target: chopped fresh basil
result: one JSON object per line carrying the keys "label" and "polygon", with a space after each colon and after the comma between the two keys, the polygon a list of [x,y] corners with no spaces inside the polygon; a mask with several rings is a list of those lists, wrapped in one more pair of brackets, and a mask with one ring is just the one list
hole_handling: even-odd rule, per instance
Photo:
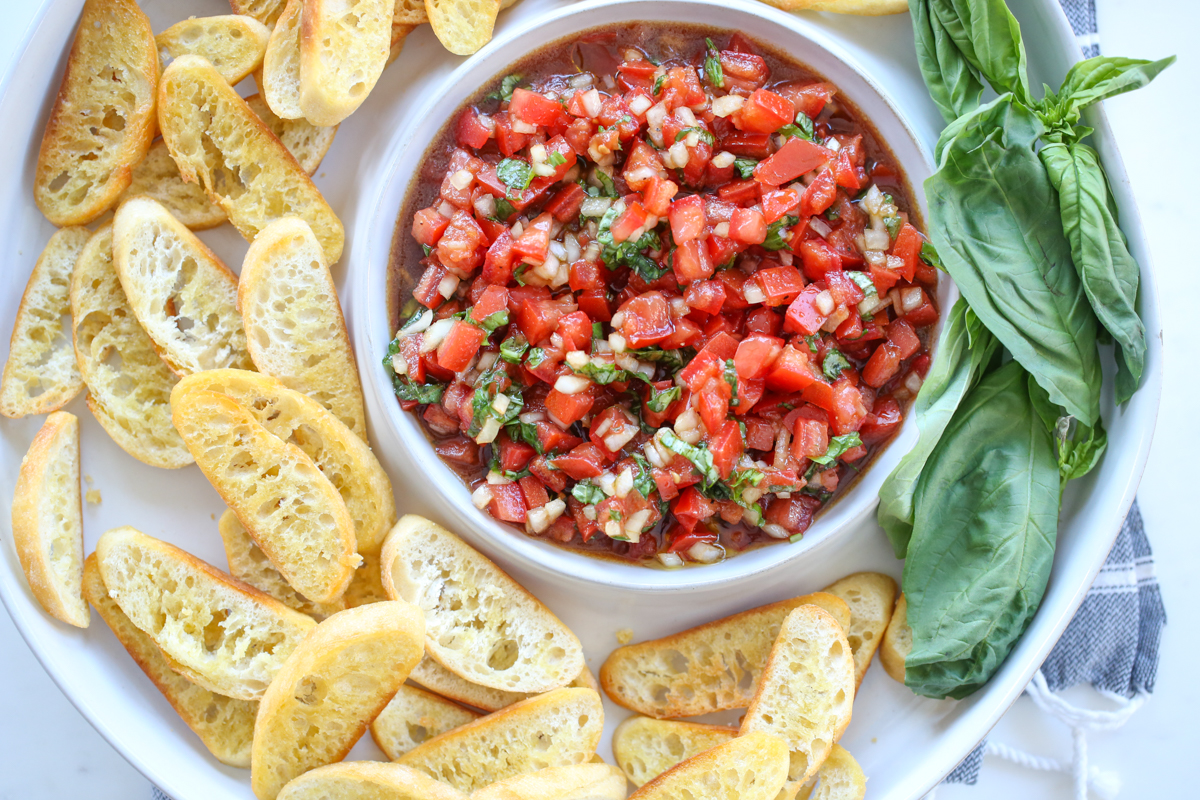
{"label": "chopped fresh basil", "polygon": [[927,264],[945,272],[945,268],[935,248],[931,242],[925,241],[922,245],[919,254],[920,259]]}
{"label": "chopped fresh basil", "polygon": [[723,374],[724,380],[730,385],[732,392],[732,398],[730,402],[730,407],[737,407],[740,401],[737,396],[738,392],[738,377],[735,363],[733,359],[726,359]]}
{"label": "chopped fresh basil", "polygon": [[481,321],[476,321],[469,312],[464,312],[464,321],[489,333],[493,332],[498,328],[508,324],[509,322],[509,313],[507,309],[502,309],[491,314]]}
{"label": "chopped fresh basil", "polygon": [[783,249],[788,246],[788,241],[786,235],[790,228],[799,222],[798,218],[793,216],[787,215],[771,223],[768,227],[767,236],[761,247],[770,250],[778,250]]}
{"label": "chopped fresh basil", "polygon": [[592,339],[601,339],[605,338],[603,331],[603,327],[602,323],[598,322],[594,322],[592,325]]}
{"label": "chopped fresh basil", "polygon": [[749,179],[753,177],[755,167],[759,162],[754,159],[746,157],[736,157],[734,164],[735,168],[741,178],[745,179]]}
{"label": "chopped fresh basil", "polygon": [[552,166],[558,166],[566,163],[566,159],[564,155],[556,150],[556,151],[551,152],[548,158],[547,163]]}
{"label": "chopped fresh basil", "polygon": [[[472,399],[473,420],[466,434],[473,438],[478,435],[489,417],[493,417],[504,426],[516,421],[522,409],[524,401],[520,385],[514,383],[507,391],[497,393],[495,377],[497,368],[494,368],[483,373],[480,377]],[[496,411],[492,403],[499,394],[508,396],[509,402],[503,414]]]}
{"label": "chopped fresh basil", "polygon": [[537,367],[546,360],[547,356],[545,350],[539,347],[530,348],[526,363],[527,366],[532,369]]}
{"label": "chopped fresh basil", "polygon": [[656,78],[652,91],[653,95],[657,96],[661,91],[666,78],[666,74],[665,72]]}
{"label": "chopped fresh basil", "polygon": [[606,497],[605,493],[589,479],[584,479],[577,482],[571,491],[571,496],[584,505],[593,505],[602,502]]}
{"label": "chopped fresh basil", "polygon": [[446,386],[442,384],[434,382],[420,384],[412,382],[409,378],[395,373],[392,364],[392,357],[400,352],[398,342],[394,340],[389,345],[387,354],[383,360],[384,365],[391,376],[394,392],[399,399],[405,401],[415,401],[422,404],[440,402]]}
{"label": "chopped fresh basil", "polygon": [[517,481],[532,474],[528,468],[517,471],[506,470],[502,468],[498,455],[498,450],[494,448],[492,457],[489,463],[489,471],[493,472],[510,481]]}
{"label": "chopped fresh basil", "polygon": [[[622,514],[618,509],[614,508],[610,508],[608,512],[609,519],[615,521],[620,521],[622,518]],[[625,537],[611,537],[626,541]]]}
{"label": "chopped fresh basil", "polygon": [[804,335],[805,341],[811,353],[815,354],[819,352],[817,342],[819,338],[819,334]]}
{"label": "chopped fresh basil", "polygon": [[848,270],[844,273],[849,276],[854,282],[864,293],[864,298],[874,297],[878,297],[878,293],[875,285],[869,273],[864,271],[852,270]]}
{"label": "chopped fresh basil", "polygon": [[517,333],[510,336],[501,343],[500,350],[500,358],[509,363],[515,364],[519,364],[529,345],[525,338],[521,334]]}
{"label": "chopped fresh basil", "polygon": [[892,240],[896,239],[902,226],[902,219],[898,216],[888,216],[883,219],[885,227],[888,232],[889,236]]}
{"label": "chopped fresh basil", "polygon": [[627,240],[618,244],[613,238],[611,226],[621,214],[615,205],[608,209],[600,220],[597,240],[602,246],[601,257],[608,269],[614,270],[623,265],[628,266],[645,281],[650,282],[657,280],[669,271],[669,267],[660,265],[642,252],[646,250],[659,250],[662,246],[659,235],[653,230],[647,231],[636,241]]}
{"label": "chopped fresh basil", "polygon": [[627,373],[611,362],[589,360],[588,362],[579,367],[570,367],[575,374],[585,377],[600,385],[606,385],[627,379]]}
{"label": "chopped fresh basil", "polygon": [[651,474],[651,468],[645,457],[638,453],[634,453],[632,457],[638,467],[634,473],[634,487],[643,497],[648,498],[657,489],[657,485]]}
{"label": "chopped fresh basil", "polygon": [[593,172],[594,177],[600,184],[601,196],[617,199],[620,195],[617,191],[612,177],[602,169],[596,168]]}
{"label": "chopped fresh basil", "polygon": [[[517,420],[506,425],[505,429],[512,441],[516,442],[523,441],[533,447],[538,454],[543,454],[543,447],[537,435],[536,425],[532,423],[524,423]],[[554,467],[547,462],[547,466]]]}
{"label": "chopped fresh basil", "polygon": [[843,371],[852,369],[852,365],[846,357],[837,349],[831,347],[826,353],[822,366],[823,372],[826,378],[831,382],[837,379]]}
{"label": "chopped fresh basil", "polygon": [[712,454],[705,445],[692,445],[679,438],[673,431],[664,428],[659,435],[661,443],[670,450],[688,459],[702,476],[711,484],[717,484],[720,480],[720,476],[714,465]]}
{"label": "chopped fresh basil", "polygon": [[675,136],[675,143],[686,137],[689,132],[697,132],[699,140],[710,145],[715,145],[715,137],[711,132],[703,128],[697,127],[687,127],[679,131]]}
{"label": "chopped fresh basil", "polygon": [[680,398],[681,392],[680,386],[672,386],[668,389],[662,390],[650,386],[650,396],[647,402],[648,409],[656,413],[664,413],[671,404]]}
{"label": "chopped fresh basil", "polygon": [[792,534],[789,538],[789,543],[795,543],[803,539],[804,533],[802,532],[800,533]]}
{"label": "chopped fresh basil", "polygon": [[840,213],[836,204],[828,208],[824,213],[824,217],[831,222],[837,222],[840,218]]}
{"label": "chopped fresh basil", "polygon": [[428,245],[422,243],[421,245],[424,255],[428,256],[433,253],[434,249]]}
{"label": "chopped fresh basil", "polygon": [[685,348],[666,350],[656,347],[650,347],[627,351],[641,361],[649,361],[658,363],[673,374],[695,357],[695,351],[690,348]]}
{"label": "chopped fresh basil", "polygon": [[496,218],[499,221],[505,221],[511,217],[516,211],[513,205],[506,198],[495,198]]}
{"label": "chopped fresh basil", "polygon": [[862,444],[858,431],[833,437],[825,454],[812,460],[815,464],[826,466],[833,464],[836,459],[848,451]]}
{"label": "chopped fresh basil", "polygon": [[497,177],[508,187],[510,196],[513,192],[522,192],[528,188],[533,178],[533,171],[529,162],[520,159],[506,158],[499,162],[496,168]]}
{"label": "chopped fresh basil", "polygon": [[[406,320],[401,326],[399,330],[399,334],[403,334],[408,330],[424,320],[432,321],[433,312],[429,309],[421,307]],[[398,349],[398,343],[396,345]]]}
{"label": "chopped fresh basil", "polygon": [[511,101],[513,92],[523,80],[521,75],[517,74],[511,74],[506,76],[502,79],[500,88],[487,96],[488,99],[499,100],[505,102]]}
{"label": "chopped fresh basil", "polygon": [[713,86],[720,88],[725,86],[719,55],[715,46],[710,38],[706,38],[707,54],[704,63],[704,70],[707,81]]}
{"label": "chopped fresh basil", "polygon": [[778,133],[782,135],[785,141],[791,138],[799,138],[810,141],[815,141],[813,122],[809,117],[802,112],[798,112],[795,123],[786,125],[779,129]]}
{"label": "chopped fresh basil", "polygon": [[513,278],[519,285],[524,286],[526,285],[522,277],[529,265],[525,263],[521,263],[514,269]]}

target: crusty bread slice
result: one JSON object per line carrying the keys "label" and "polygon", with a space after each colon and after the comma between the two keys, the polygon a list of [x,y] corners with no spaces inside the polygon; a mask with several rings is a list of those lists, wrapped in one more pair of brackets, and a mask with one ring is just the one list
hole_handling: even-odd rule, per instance
{"label": "crusty bread slice", "polygon": [[95,548],[103,581],[113,599],[136,626],[151,637],[175,670],[210,691],[244,700],[259,699],[294,647],[317,624],[311,619],[170,544],[150,537],[129,526],[106,531]]}
{"label": "crusty bread slice", "polygon": [[274,27],[286,4],[286,0],[229,0],[230,5],[235,14],[250,16],[270,28]]}
{"label": "crusty bread slice", "polygon": [[320,246],[306,222],[290,216],[274,221],[257,236],[244,258],[238,290],[238,302],[244,322],[248,350],[257,370],[280,379],[285,385],[316,400],[365,441],[367,436],[363,396],[358,370],[335,285]]}
{"label": "crusty bread slice", "polygon": [[824,590],[843,599],[851,608],[851,622],[847,632],[847,638],[853,653],[855,666],[855,691],[860,685],[882,640],[893,611],[897,588],[896,582],[889,576],[880,573],[862,572],[850,575],[832,584]]}
{"label": "crusty bread slice", "polygon": [[501,780],[472,793],[471,800],[625,800],[627,793],[626,779],[620,769],[602,762],[550,768]]}
{"label": "crusty bread slice", "polygon": [[458,676],[484,686],[516,692],[540,692],[569,684],[585,667],[580,641],[551,611],[491,561],[440,525],[413,514],[401,517],[385,541],[380,565],[385,589],[390,597],[418,604],[426,613],[428,653]]}
{"label": "crusty bread slice", "polygon": [[113,225],[113,259],[130,307],[167,366],[178,375],[228,367],[252,369],[241,317],[237,310],[238,278],[182,223],[173,217],[167,209],[151,198],[142,196],[126,200],[116,213]]}
{"label": "crusty bread slice", "polygon": [[301,449],[275,436],[255,420],[251,412],[224,394],[202,390],[173,393],[172,412],[176,427],[197,460],[197,464],[258,545],[289,584],[307,598],[319,603],[331,603],[342,596],[359,561],[355,548],[353,522],[338,491]]}
{"label": "crusty bread slice", "polygon": [[389,599],[383,587],[380,569],[380,557],[378,553],[360,553],[364,561],[357,569],[343,597],[346,607],[351,608],[372,603],[385,601]]}
{"label": "crusty bread slice", "polygon": [[305,0],[302,17],[300,43],[300,104],[304,117],[313,124],[325,126],[338,124],[357,109],[373,89],[388,60],[391,46],[394,0]]}
{"label": "crusty bread slice", "polygon": [[850,626],[850,610],[841,599],[825,593],[818,592],[753,609],[659,639],[618,648],[612,652],[600,670],[600,684],[614,702],[641,714],[660,719],[704,714],[722,710],[746,707],[754,696],[759,678],[784,618],[794,609],[806,604],[818,605],[833,614],[840,624]]}
{"label": "crusty bread slice", "polygon": [[281,12],[271,34],[264,58],[260,84],[262,95],[273,112],[282,119],[290,120],[303,119],[303,112],[300,105],[301,59],[300,47],[303,0],[290,0]]}
{"label": "crusty bread slice", "polygon": [[290,586],[255,542],[232,510],[227,509],[218,520],[218,527],[224,546],[230,574],[273,597],[291,608],[320,620],[346,608],[344,598],[323,604],[312,602]]}
{"label": "crusty bread slice", "polygon": [[396,694],[380,714],[371,723],[370,728],[373,739],[382,751],[393,761],[434,737],[478,719],[481,715],[425,690],[406,685],[400,687]]}
{"label": "crusty bread slice", "polygon": [[678,764],[728,741],[738,736],[739,730],[735,728],[673,720],[661,720],[635,715],[623,721],[613,734],[613,750],[615,759],[631,783],[638,787],[642,786]]}
{"label": "crusty bread slice", "polygon": [[159,357],[150,338],[141,328],[128,302],[113,263],[112,228],[105,225],[91,237],[78,258],[72,275],[71,302],[74,347],[79,370],[88,390],[88,407],[113,440],[132,456],[150,465],[165,468],[179,468],[191,463],[193,459],[172,424],[169,404],[170,392],[177,379]]}
{"label": "crusty bread slice", "polygon": [[255,727],[250,784],[259,800],[273,800],[288,781],[312,769],[341,760],[392,698],[423,653],[424,625],[420,608],[403,602],[385,602],[339,612],[319,624],[291,653],[262,698]]}
{"label": "crusty bread slice", "polygon": [[133,624],[109,594],[103,582],[96,553],[86,559],[83,572],[83,593],[131,656],[188,726],[219,761],[233,767],[249,768],[254,724],[258,702],[236,699],[217,694],[195,684],[173,670],[168,660],[150,637]]}
{"label": "crusty bread slice", "polygon": [[912,648],[912,632],[907,622],[905,594],[901,593],[897,601],[891,618],[884,634],[880,651],[880,660],[887,674],[895,680],[903,684],[906,677],[906,658]]}
{"label": "crusty bread slice", "polygon": [[447,50],[456,55],[472,55],[491,39],[494,26],[500,7],[500,0],[425,0],[426,12],[435,35]]}
{"label": "crusty bread slice", "polygon": [[190,376],[179,383],[175,397],[194,390],[214,391],[228,396],[256,417],[257,421],[278,438],[298,447],[313,461],[340,494],[354,523],[358,551],[363,554],[377,554],[385,536],[395,518],[394,496],[390,481],[369,447],[316,401],[283,385],[279,380],[262,374],[238,370],[210,370]]}
{"label": "crusty bread slice", "polygon": [[595,753],[603,727],[603,708],[598,692],[581,688],[562,688],[520,702],[433,738],[402,756],[397,762],[418,769],[464,792],[469,793],[500,780],[545,768],[588,763]]}
{"label": "crusty bread slice", "polygon": [[267,127],[205,59],[188,54],[175,60],[165,71],[159,85],[159,122],[163,137],[185,181],[199,180],[211,198],[225,210],[232,224],[250,241],[273,220],[288,215],[305,218],[321,243],[328,264],[335,264],[343,251],[344,227],[300,165]]}
{"label": "crusty bread slice", "polygon": [[[400,24],[418,26],[429,23],[429,16],[426,10],[424,0],[395,0],[393,23]],[[502,0],[500,7],[501,11],[515,4],[518,0]],[[281,2],[283,0],[275,0]]]}
{"label": "crusty bread slice", "polygon": [[76,360],[69,326],[64,331],[63,320],[70,312],[70,283],[75,263],[91,235],[86,228],[73,227],[55,231],[40,255],[27,282],[16,316],[10,342],[10,350],[0,382],[0,414],[10,418],[49,413],[63,407],[80,392],[83,383]]}
{"label": "crusty bread slice", "polygon": [[315,769],[295,778],[286,785],[278,796],[278,800],[466,800],[466,796],[454,789],[419,772],[397,764],[363,761],[332,764]]}
{"label": "crusty bread slice", "polygon": [[761,732],[753,732],[733,739],[682,762],[643,786],[630,796],[631,800],[774,800],[787,779],[788,753],[786,744],[776,736]]}
{"label": "crusty bread slice", "polygon": [[285,120],[275,115],[261,95],[256,94],[246,98],[246,103],[257,116],[261,119],[310,176],[314,174],[331,145],[338,126],[322,127],[314,126],[303,119]]}
{"label": "crusty bread slice", "polygon": [[[489,712],[495,711],[531,697],[537,693],[510,692],[474,684],[458,676],[426,654],[410,676],[410,680],[437,694],[463,704]],[[585,665],[579,674],[567,687],[589,688],[599,692],[599,687],[595,678]]]}
{"label": "crusty bread slice", "polygon": [[261,66],[271,30],[267,26],[248,15],[220,15],[208,17],[191,17],[175,24],[155,37],[162,68],[166,68],[172,60],[186,54],[194,54],[206,58],[232,87]]}
{"label": "crusty bread slice", "polygon": [[158,77],[158,56],[150,23],[135,0],[86,0],[59,90],[42,138],[34,180],[34,198],[39,209],[57,226],[80,225],[92,222],[112,206],[131,181],[132,169],[148,151],[155,132],[155,88]]}
{"label": "crusty bread slice", "polygon": [[159,139],[154,142],[146,156],[134,169],[132,181],[119,202],[141,195],[150,197],[162,204],[178,220],[192,230],[203,230],[220,226],[228,220],[223,209],[211,201],[203,188],[197,183],[184,181],[175,162],[163,141]]}
{"label": "crusty bread slice", "polygon": [[863,800],[866,792],[866,778],[861,768],[851,754],[839,745],[835,743],[828,757],[818,770],[813,779],[800,788],[796,800]]}
{"label": "crusty bread slice", "polygon": [[12,507],[12,533],[19,560],[33,594],[46,612],[63,622],[81,628],[88,627],[90,614],[82,596],[83,540],[79,466],[79,423],[75,416],[66,412],[53,412],[36,435],[21,462]]}
{"label": "crusty bread slice", "polygon": [[762,674],[758,690],[747,711],[741,726],[742,735],[758,731],[774,734],[786,742],[790,750],[789,795],[815,774],[850,721],[854,692],[854,661],[844,630],[832,616],[815,606],[802,606],[790,612],[784,621]]}

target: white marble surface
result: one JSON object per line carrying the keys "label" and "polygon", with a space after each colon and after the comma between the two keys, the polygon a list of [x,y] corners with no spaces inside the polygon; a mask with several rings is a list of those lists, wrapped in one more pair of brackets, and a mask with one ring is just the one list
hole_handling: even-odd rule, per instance
{"label": "white marble surface", "polygon": [[[1156,3],[1098,0],[1103,52],[1151,59],[1175,52],[1181,60],[1145,90],[1110,101],[1110,114],[1137,197],[1163,288],[1166,375],[1158,431],[1140,491],[1142,510],[1155,552],[1169,618],[1156,693],[1122,730],[1090,737],[1091,763],[1121,774],[1124,798],[1185,797],[1184,788],[1195,789],[1191,762],[1178,756],[1195,752],[1200,740],[1193,721],[1200,715],[1200,684],[1193,675],[1200,648],[1193,633],[1200,621],[1194,590],[1200,565],[1200,538],[1194,533],[1191,454],[1200,444],[1200,425],[1191,406],[1200,392],[1200,373],[1194,369],[1195,329],[1196,218],[1191,199],[1200,183],[1200,167],[1190,148],[1200,124],[1193,88],[1200,82],[1194,38],[1200,27],[1200,7],[1190,0],[1162,0]],[[149,785],[80,716],[43,671],[5,613],[0,615],[0,800],[84,797],[93,800],[139,800],[150,796]],[[1031,800],[1071,796],[1067,777],[1028,771],[988,758],[979,786],[942,788],[938,800],[1006,800],[1015,796]],[[1069,731],[1022,698],[993,731],[996,740],[1065,761],[1071,754]],[[7,71],[39,4],[36,0],[3,0],[4,20],[0,27],[0,72]],[[1088,690],[1077,690],[1071,698],[1088,701]]]}

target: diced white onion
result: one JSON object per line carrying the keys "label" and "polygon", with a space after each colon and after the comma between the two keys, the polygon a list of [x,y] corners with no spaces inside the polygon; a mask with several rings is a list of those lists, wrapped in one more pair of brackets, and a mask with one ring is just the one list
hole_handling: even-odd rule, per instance
{"label": "diced white onion", "polygon": [[448,299],[454,294],[460,282],[459,278],[451,274],[447,274],[441,280],[438,286],[438,292],[443,298]]}
{"label": "diced white onion", "polygon": [[832,229],[822,218],[813,216],[809,219],[809,227],[820,236],[823,238],[827,238],[832,231]]}
{"label": "diced white onion", "polygon": [[676,296],[671,298],[670,303],[671,309],[674,315],[681,316],[685,316],[690,312],[690,308],[684,298]]}
{"label": "diced white onion", "polygon": [[814,305],[818,312],[826,316],[832,314],[836,307],[836,304],[828,289],[819,293],[814,300]]}
{"label": "diced white onion", "polygon": [[684,141],[689,148],[695,148],[699,143],[699,132],[694,130],[687,133],[684,139]]}
{"label": "diced white onion", "polygon": [[535,424],[536,422],[543,421],[547,418],[545,412],[535,411],[521,413],[518,418],[522,423],[529,424]]}
{"label": "diced white onion", "polygon": [[610,90],[616,88],[616,82],[614,77],[611,73],[607,73],[603,76],[602,81],[605,87]]}
{"label": "diced white onion", "polygon": [[874,315],[891,304],[893,298],[886,296],[882,297],[876,296],[865,297],[858,305],[859,312],[863,315]]}
{"label": "diced white onion", "polygon": [[391,357],[391,364],[394,372],[399,375],[407,375],[408,369],[407,361],[403,355],[398,353]]}
{"label": "diced white onion", "polygon": [[735,163],[736,157],[731,153],[727,151],[719,151],[711,160],[712,166],[719,168],[726,168],[733,165]]}
{"label": "diced white onion", "polygon": [[591,118],[596,118],[600,114],[602,106],[602,101],[598,92],[594,87],[582,93],[581,100],[586,115]]}
{"label": "diced white onion", "polygon": [[677,417],[673,427],[676,434],[679,438],[690,444],[696,444],[702,438],[703,434],[701,419],[695,409],[689,407]]}
{"label": "diced white onion", "polygon": [[495,363],[499,356],[498,352],[493,351],[489,351],[483,353],[478,359],[476,369],[480,372],[486,371],[488,369]]}
{"label": "diced white onion", "polygon": [[730,222],[719,222],[714,228],[714,234],[719,237],[723,237],[727,238],[729,236],[730,228]]}
{"label": "diced white onion", "polygon": [[548,517],[549,522],[552,523],[558,519],[566,510],[566,503],[560,498],[555,497],[543,507]]}
{"label": "diced white onion", "polygon": [[462,191],[470,186],[474,179],[474,175],[469,171],[465,169],[459,169],[450,176],[450,183],[457,190]]}
{"label": "diced white onion", "polygon": [[495,471],[488,471],[486,478],[488,485],[508,485],[514,482]]}
{"label": "diced white onion", "polygon": [[587,354],[582,351],[575,350],[567,353],[564,359],[570,367],[577,370],[582,368],[588,364],[590,359]]}
{"label": "diced white onion", "polygon": [[491,405],[497,414],[503,415],[506,411],[510,404],[510,398],[504,394],[497,394]]}
{"label": "diced white onion", "polygon": [[485,218],[495,218],[497,214],[495,199],[490,193],[483,192],[473,201],[473,206],[477,214]]}
{"label": "diced white onion", "polygon": [[615,486],[616,476],[611,473],[606,472],[595,479],[597,486],[607,495],[612,497],[615,493]]}
{"label": "diced white onion", "polygon": [[908,314],[920,307],[922,300],[922,289],[914,287],[903,289],[900,293],[900,309],[903,314]]}
{"label": "diced white onion", "polygon": [[421,343],[418,349],[421,354],[427,353],[437,348],[446,337],[453,326],[455,320],[447,318],[432,323],[424,335]]}
{"label": "diced white onion", "polygon": [[680,169],[685,168],[689,160],[689,154],[685,141],[678,141],[667,150],[667,156],[665,162],[669,159],[668,167]]}
{"label": "diced white onion", "polygon": [[752,486],[748,486],[742,490],[742,500],[748,505],[752,505],[757,502],[766,492],[766,488]]}
{"label": "diced white onion", "polygon": [[776,254],[781,263],[786,266],[791,266],[794,261],[794,257],[792,253],[786,250],[779,250]]}
{"label": "diced white onion", "polygon": [[722,97],[717,97],[712,100],[711,107],[712,112],[715,116],[724,118],[741,109],[746,99],[739,95],[727,95]]}
{"label": "diced white onion", "polygon": [[831,137],[824,142],[824,146],[828,149],[835,153],[839,151],[841,147],[841,143],[836,139]]}
{"label": "diced white onion", "polygon": [[439,205],[437,210],[440,215],[447,218],[451,218],[456,210],[455,207],[448,202],[443,200]]}
{"label": "diced white onion", "polygon": [[[533,271],[543,277],[548,281],[554,279],[557,273],[560,262],[553,254],[548,252],[545,258],[541,264],[536,266]],[[529,261],[527,256],[526,261]]]}
{"label": "diced white onion", "polygon": [[510,113],[509,119],[510,125],[514,133],[520,133],[531,134],[537,131],[536,125],[529,123]]}
{"label": "diced white onion", "polygon": [[844,307],[837,307],[833,313],[828,318],[823,325],[821,329],[827,332],[834,332],[849,316],[849,311]]}
{"label": "diced white onion", "polygon": [[879,190],[878,186],[873,184],[867,191],[861,202],[864,209],[871,215],[878,215],[884,202],[883,193]]}
{"label": "diced white onion", "polygon": [[[618,431],[611,434],[604,438],[604,442],[607,449],[611,452],[616,453],[620,451],[626,444],[633,439],[637,432],[637,428],[631,425],[626,425],[621,427]],[[630,486],[632,486],[632,472],[630,474]]]}
{"label": "diced white onion", "polygon": [[573,88],[578,89],[583,89],[592,86],[594,81],[593,76],[589,73],[580,73],[575,75],[574,75],[568,80],[568,84]]}
{"label": "diced white onion", "polygon": [[623,535],[623,529],[618,521],[614,520],[609,520],[605,525],[605,533],[611,538],[621,538]]}
{"label": "diced white onion", "polygon": [[[583,260],[591,262],[597,261],[600,257],[601,250],[598,241],[592,240],[587,246],[582,255]],[[594,226],[595,222],[589,222],[589,226]]]}
{"label": "diced white onion", "polygon": [[689,557],[698,562],[707,564],[716,562],[722,559],[724,555],[724,550],[707,542],[699,542],[690,547],[688,553]]}
{"label": "diced white onion", "polygon": [[626,182],[632,185],[651,180],[657,173],[652,167],[646,166],[642,166],[629,171],[625,175]]}
{"label": "diced white onion", "polygon": [[555,241],[551,241],[549,244],[549,252],[561,261],[568,258],[568,254],[566,248],[561,242]]}
{"label": "diced white onion", "polygon": [[434,315],[432,309],[424,309],[417,318],[407,324],[398,331],[395,338],[406,335],[411,335],[422,332],[428,329],[433,320]]}
{"label": "diced white onion", "polygon": [[880,231],[873,229],[865,229],[863,233],[865,249],[875,251],[886,251],[890,245],[890,237],[886,230]]}
{"label": "diced white onion", "polygon": [[766,299],[765,294],[756,280],[752,280],[745,283],[743,289],[743,294],[744,298],[748,303],[755,304],[763,303]]}
{"label": "diced white onion", "polygon": [[589,197],[583,201],[580,211],[581,215],[588,217],[602,217],[612,204],[612,199],[604,197]]}
{"label": "diced white onion", "polygon": [[675,114],[676,119],[685,127],[696,125],[697,120],[691,109],[685,106],[682,106],[676,109]]}
{"label": "diced white onion", "polygon": [[564,237],[563,244],[565,253],[564,260],[569,263],[573,263],[579,260],[582,252],[578,241],[574,234],[568,232]]}
{"label": "diced white onion", "polygon": [[664,567],[671,568],[676,568],[684,566],[684,561],[677,553],[661,552],[657,554],[657,558]]}
{"label": "diced white onion", "polygon": [[668,112],[665,105],[660,102],[650,107],[646,113],[646,120],[648,128],[648,132],[652,140],[656,145],[661,147],[663,143],[663,124]]}
{"label": "diced white onion", "polygon": [[[614,485],[614,492],[615,496],[622,499],[627,496],[633,488],[634,483],[633,474],[631,468],[627,467],[618,475]],[[610,451],[615,452],[619,451],[620,447],[614,448],[609,447]]]}
{"label": "diced white onion", "polygon": [[626,534],[630,541],[638,541],[642,532],[648,521],[651,513],[650,509],[643,509],[632,514],[625,523],[624,528]]}
{"label": "diced white onion", "polygon": [[[886,257],[882,252],[873,250],[866,250],[865,245],[860,242],[859,245],[863,252],[864,259],[870,266],[879,267],[884,267],[886,264]],[[860,239],[862,238],[860,234]]]}
{"label": "diced white onion", "polygon": [[654,445],[653,441],[648,441],[643,447],[643,452],[649,462],[655,467],[663,467],[666,462],[662,458],[657,447]]}
{"label": "diced white onion", "polygon": [[628,344],[625,339],[621,334],[614,331],[614,332],[609,335],[608,342],[611,348],[614,353],[624,353]]}
{"label": "diced white onion", "polygon": [[629,108],[632,113],[637,116],[641,116],[654,105],[653,101],[645,95],[637,94],[629,103]]}
{"label": "diced white onion", "polygon": [[603,437],[604,435],[612,426],[613,421],[611,417],[606,417],[603,421],[591,429],[590,433],[597,437]]}
{"label": "diced white onion", "polygon": [[494,441],[501,429],[500,421],[493,416],[489,416],[475,440],[476,444],[489,444]]}
{"label": "diced white onion", "polygon": [[618,311],[613,317],[611,321],[611,325],[615,328],[619,328],[623,327],[624,320],[625,316],[623,311]]}
{"label": "diced white onion", "polygon": [[481,510],[487,507],[490,502],[495,498],[490,488],[486,485],[480,485],[472,494],[471,499],[474,506]]}
{"label": "diced white onion", "polygon": [[545,531],[549,526],[549,522],[548,515],[544,507],[538,507],[536,508],[528,509],[526,513],[526,530],[531,534],[537,535]]}
{"label": "diced white onion", "polygon": [[786,528],[774,523],[769,523],[760,527],[770,537],[778,539],[786,539],[790,538],[791,534]]}
{"label": "diced white onion", "polygon": [[585,505],[582,510],[584,517],[594,522],[597,518],[597,510],[595,505]]}
{"label": "diced white onion", "polygon": [[588,379],[580,376],[572,375],[563,375],[558,378],[555,383],[554,388],[562,394],[574,395],[587,390],[591,383]]}
{"label": "diced white onion", "polygon": [[919,374],[911,371],[904,381],[904,386],[914,395],[920,391],[922,384],[922,380]]}

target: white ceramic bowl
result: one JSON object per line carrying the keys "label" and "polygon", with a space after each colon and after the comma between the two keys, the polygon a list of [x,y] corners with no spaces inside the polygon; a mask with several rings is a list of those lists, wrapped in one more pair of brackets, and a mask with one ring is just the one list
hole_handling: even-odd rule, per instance
{"label": "white ceramic bowl", "polygon": [[[926,151],[901,109],[844,48],[807,19],[783,13],[765,5],[721,2],[717,0],[621,0],[570,5],[505,32],[454,71],[400,134],[401,148],[386,162],[382,190],[373,205],[365,265],[359,264],[353,279],[352,317],[361,360],[367,361],[363,376],[366,392],[383,397],[383,424],[398,444],[404,457],[429,483],[438,515],[462,528],[478,531],[508,555],[534,568],[620,589],[667,591],[736,584],[805,557],[875,508],[880,483],[916,441],[915,421],[906,418],[898,434],[848,490],[821,513],[797,543],[771,543],[732,556],[717,564],[670,570],[586,555],[528,536],[523,530],[497,521],[471,504],[469,489],[434,452],[415,414],[403,411],[393,396],[390,377],[382,362],[393,333],[385,290],[395,223],[411,186],[415,185],[426,150],[465,101],[497,77],[508,73],[513,63],[544,46],[594,28],[632,22],[698,22],[724,30],[739,30],[821,73],[872,122],[906,173],[924,215],[924,194],[918,188],[933,170]],[[944,319],[958,292],[944,275],[937,293]]]}

